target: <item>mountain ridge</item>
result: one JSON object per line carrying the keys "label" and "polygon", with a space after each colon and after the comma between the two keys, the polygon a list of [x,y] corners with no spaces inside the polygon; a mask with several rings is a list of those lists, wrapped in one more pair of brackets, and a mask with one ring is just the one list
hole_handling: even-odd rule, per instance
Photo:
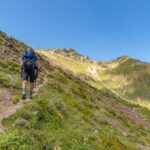
{"label": "mountain ridge", "polygon": [[[95,82],[91,80],[91,81],[87,80],[87,82],[96,87],[99,89],[106,88],[110,90],[108,91],[114,91],[117,95],[121,95],[122,98],[127,99],[132,99],[137,103],[141,104],[145,106],[150,107],[149,98],[149,92],[150,88],[149,84],[150,72],[149,73],[150,64],[148,63],[143,62],[128,56],[123,56],[111,61],[107,62],[98,62],[90,60],[91,61],[83,61],[80,59],[74,59],[68,55],[64,56],[61,49],[60,49],[58,50],[57,51],[57,55],[54,50],[49,51],[45,50],[40,50],[39,52],[43,54],[46,54],[44,55],[50,59],[48,60],[54,61],[59,66],[69,70],[79,75],[92,77],[92,79],[96,81]],[[138,95],[138,91],[140,90],[139,94]],[[134,91],[134,87],[135,89],[136,87],[135,92]],[[132,93],[129,91],[133,91]],[[119,86],[120,88],[117,87]]]}

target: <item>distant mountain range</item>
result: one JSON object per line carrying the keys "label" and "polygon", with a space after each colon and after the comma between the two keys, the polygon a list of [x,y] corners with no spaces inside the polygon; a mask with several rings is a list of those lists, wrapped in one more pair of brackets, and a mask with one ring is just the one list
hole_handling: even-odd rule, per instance
{"label": "distant mountain range", "polygon": [[148,63],[137,60],[128,56],[123,56],[108,62],[98,62],[92,61],[89,57],[83,56],[77,53],[75,50],[71,49],[52,49],[50,50],[39,50],[38,52],[48,57],[50,61],[65,69],[66,69],[76,74],[85,81],[98,89],[106,90],[113,93],[118,96],[124,99],[129,100],[150,108],[150,64]]}

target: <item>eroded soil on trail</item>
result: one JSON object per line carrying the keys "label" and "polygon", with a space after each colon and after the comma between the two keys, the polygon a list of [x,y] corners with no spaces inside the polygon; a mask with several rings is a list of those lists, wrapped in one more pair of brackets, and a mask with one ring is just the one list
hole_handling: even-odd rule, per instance
{"label": "eroded soil on trail", "polygon": [[[5,88],[1,88],[0,91],[0,133],[2,133],[5,129],[3,125],[2,126],[2,121],[3,119],[8,117],[10,116],[14,113],[15,113],[17,109],[23,106],[23,104],[27,101],[25,100],[20,100],[17,104],[13,104],[12,100],[12,96],[11,92],[7,89]],[[46,76],[45,75],[43,82],[41,84],[37,84],[37,86],[35,87],[33,96],[35,96],[38,92],[40,88],[46,84],[48,80]]]}
{"label": "eroded soil on trail", "polygon": [[18,102],[17,104],[13,104],[12,101],[12,97],[11,92],[8,91],[8,89],[2,88],[0,90],[0,133],[4,131],[4,128],[1,123],[2,119],[3,119],[11,115],[12,114],[19,108],[23,105],[23,101]]}

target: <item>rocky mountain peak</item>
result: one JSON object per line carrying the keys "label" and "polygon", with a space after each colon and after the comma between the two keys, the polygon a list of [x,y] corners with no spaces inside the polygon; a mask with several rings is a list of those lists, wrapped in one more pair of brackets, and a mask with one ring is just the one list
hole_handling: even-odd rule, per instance
{"label": "rocky mountain peak", "polygon": [[88,56],[84,56],[80,54],[75,50],[71,48],[65,48],[63,49],[49,49],[52,51],[53,55],[63,56],[64,57],[68,59],[71,59],[82,62],[93,62]]}

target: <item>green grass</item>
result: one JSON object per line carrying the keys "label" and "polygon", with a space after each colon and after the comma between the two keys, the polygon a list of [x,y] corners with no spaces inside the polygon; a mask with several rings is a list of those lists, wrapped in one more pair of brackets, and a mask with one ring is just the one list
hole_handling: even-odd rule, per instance
{"label": "green grass", "polygon": [[[118,150],[128,150],[141,149],[139,146],[143,148],[150,148],[150,130],[147,129],[140,125],[135,124],[130,118],[106,101],[109,99],[113,100],[120,104],[136,110],[146,119],[150,119],[150,111],[138,105],[132,104],[113,95],[109,90],[104,88],[100,82],[96,82],[93,80],[84,80],[95,87],[91,86],[79,79],[61,69],[51,66],[42,56],[38,56],[42,64],[46,70],[43,74],[46,74],[48,78],[48,82],[43,86],[31,102],[26,102],[24,106],[11,116],[2,120],[3,125],[8,128],[3,134],[0,134],[0,149],[5,150],[54,150],[58,149],[65,150]],[[20,78],[20,65],[16,62],[0,57],[0,87],[11,91],[12,95],[12,100],[14,104],[18,102],[19,98],[21,81]],[[81,74],[87,74],[88,66],[91,65],[91,61],[81,62],[77,62],[81,58],[78,54],[74,54],[77,56],[77,61],[73,60],[71,61],[66,60],[62,61],[58,56],[59,62],[68,69],[70,69]],[[110,75],[106,77],[107,71],[111,74],[120,75],[119,67],[117,71],[111,72],[108,67],[104,65],[105,69],[108,69],[106,72],[104,71],[100,76],[104,80],[109,80]],[[12,40],[11,38],[3,38],[5,35],[0,32],[0,44],[5,44]],[[19,48],[19,53],[21,48],[25,49],[23,43],[13,40],[16,48]],[[128,69],[128,66],[135,62],[131,61],[125,64],[124,70]],[[149,75],[144,73],[144,78],[148,79]],[[44,78],[40,76],[40,83],[42,83]],[[100,85],[103,90],[98,90]],[[9,51],[13,54],[17,54],[15,52]],[[111,83],[109,82],[105,81],[104,83]],[[123,129],[119,129],[121,125]],[[141,71],[143,66],[140,66]],[[123,132],[127,133],[124,136]]]}
{"label": "green grass", "polygon": [[[113,98],[113,96],[102,93],[91,87],[85,83],[74,77],[59,70],[54,71],[50,70],[48,83],[42,88],[32,102],[26,103],[24,107],[20,109],[13,115],[7,119],[3,119],[3,124],[9,129],[0,136],[0,149],[6,149],[11,150],[15,149],[20,150],[27,149],[31,150],[52,149],[60,148],[63,150],[77,150],[75,149],[82,150],[105,150],[109,149],[114,150],[118,150],[122,149],[125,150],[136,149],[136,143],[142,141],[148,144],[149,138],[150,133],[146,130],[144,128],[139,130],[139,126],[135,124],[130,120],[122,115],[120,112],[110,105],[105,102],[105,98],[108,97]],[[107,118],[111,118],[116,120],[126,128],[131,130],[130,136],[127,138],[122,135],[116,128],[107,123]],[[25,120],[25,125],[16,124],[16,120],[21,119]],[[129,104],[127,105],[130,107],[134,107]]]}
{"label": "green grass", "polygon": [[0,74],[0,86],[10,88],[17,89],[17,91],[20,87],[21,80],[19,79],[21,79],[20,74],[20,65],[19,67],[18,63],[12,62],[14,61],[7,60],[3,58],[0,57],[0,71],[1,69]]}

